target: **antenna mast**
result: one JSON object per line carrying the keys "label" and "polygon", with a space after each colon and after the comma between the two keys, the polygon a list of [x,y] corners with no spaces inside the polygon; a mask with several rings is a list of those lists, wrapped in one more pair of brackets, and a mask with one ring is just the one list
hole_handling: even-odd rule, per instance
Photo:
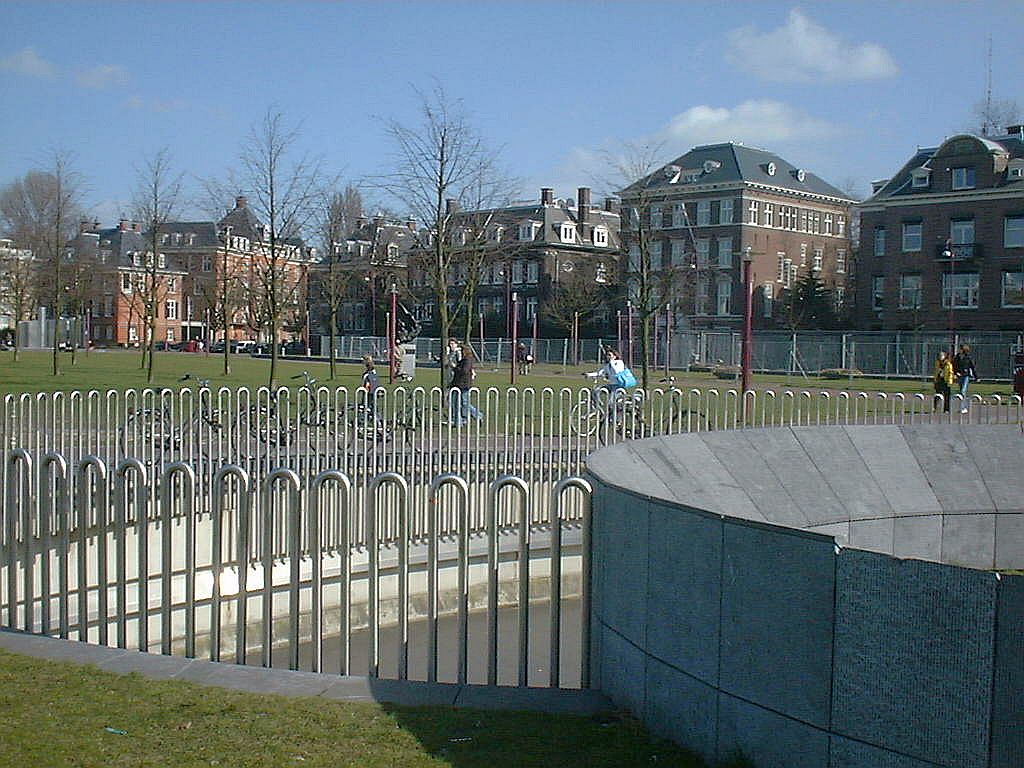
{"label": "antenna mast", "polygon": [[992,112],[992,36],[990,32],[988,36],[987,69],[987,81],[985,107],[982,128],[982,132],[984,136],[992,135],[992,129],[995,127]]}

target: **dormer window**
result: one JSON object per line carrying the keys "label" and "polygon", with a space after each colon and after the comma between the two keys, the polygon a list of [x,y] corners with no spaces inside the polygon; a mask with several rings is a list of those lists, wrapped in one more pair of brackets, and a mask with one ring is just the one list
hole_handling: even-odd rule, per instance
{"label": "dormer window", "polygon": [[774,176],[776,172],[777,168],[776,164],[773,162],[769,162],[763,166],[763,167],[768,176]]}
{"label": "dormer window", "polygon": [[141,266],[141,260],[139,255],[137,252],[133,252],[131,255],[132,266],[138,267]]}
{"label": "dormer window", "polygon": [[915,189],[927,189],[930,185],[930,170],[925,168],[920,168],[913,171],[912,178],[912,187]]}
{"label": "dormer window", "polygon": [[527,222],[519,225],[519,241],[531,241],[534,239],[536,232],[536,224],[533,222]]}
{"label": "dormer window", "polygon": [[967,189],[971,189],[975,188],[975,182],[976,176],[974,167],[959,167],[952,169],[952,189],[956,190]]}
{"label": "dormer window", "polygon": [[608,231],[604,226],[594,227],[593,234],[593,239],[594,245],[601,246],[608,246]]}
{"label": "dormer window", "polygon": [[1008,177],[1011,179],[1019,179],[1024,178],[1024,159],[1015,159],[1010,161],[1008,168]]}
{"label": "dormer window", "polygon": [[389,261],[394,261],[398,259],[399,253],[399,248],[397,244],[389,244],[387,247],[387,257]]}
{"label": "dormer window", "polygon": [[572,243],[575,239],[575,228],[573,224],[569,223],[562,223],[560,226],[560,237],[563,243]]}

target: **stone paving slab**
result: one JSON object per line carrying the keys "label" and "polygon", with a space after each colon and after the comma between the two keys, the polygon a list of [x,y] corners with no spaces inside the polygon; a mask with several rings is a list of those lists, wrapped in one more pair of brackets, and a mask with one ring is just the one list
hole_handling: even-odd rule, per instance
{"label": "stone paving slab", "polygon": [[94,645],[9,630],[0,630],[0,649],[30,657],[97,666],[104,670],[120,674],[137,673],[152,679],[172,679],[248,692],[294,696],[314,696],[337,701],[390,703],[407,706],[450,706],[484,709],[502,709],[585,715],[614,710],[612,703],[598,691],[584,690],[510,687],[377,679],[235,665],[227,663],[160,655]]}

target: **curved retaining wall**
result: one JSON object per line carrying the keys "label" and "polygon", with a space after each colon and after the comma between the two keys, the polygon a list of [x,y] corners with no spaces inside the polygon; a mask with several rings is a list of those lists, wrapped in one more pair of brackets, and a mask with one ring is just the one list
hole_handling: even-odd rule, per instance
{"label": "curved retaining wall", "polygon": [[591,673],[595,686],[643,719],[648,727],[716,761],[741,750],[763,768],[931,768],[1021,768],[1024,754],[1024,578],[981,569],[1024,569],[1024,436],[1018,426],[875,426],[773,429],[684,435],[624,443],[594,453],[587,462],[593,481],[593,652]]}

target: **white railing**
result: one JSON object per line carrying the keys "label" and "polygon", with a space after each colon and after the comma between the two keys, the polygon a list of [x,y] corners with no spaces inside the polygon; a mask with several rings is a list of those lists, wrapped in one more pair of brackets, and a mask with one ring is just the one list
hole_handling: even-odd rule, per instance
{"label": "white railing", "polygon": [[[590,485],[582,478],[568,477],[549,487],[512,476],[499,476],[474,497],[468,480],[450,472],[429,479],[423,527],[417,531],[408,478],[390,471],[371,477],[368,494],[358,503],[349,476],[333,469],[305,478],[288,468],[276,468],[259,481],[238,465],[222,465],[213,476],[208,514],[198,507],[198,472],[184,461],[167,464],[157,482],[140,459],[127,458],[112,466],[91,455],[72,465],[56,452],[37,457],[21,448],[8,452],[0,598],[4,627],[86,642],[247,663],[324,671],[325,646],[337,652],[336,672],[438,681],[438,662],[455,655],[453,682],[469,682],[470,643],[475,643],[475,659],[485,645],[469,633],[470,611],[486,610],[487,684],[539,684],[529,678],[527,660],[536,637],[526,631],[531,600],[549,598],[547,686],[563,685],[560,634],[563,603],[569,596],[588,601]],[[415,621],[426,627],[426,666],[410,669],[409,627]],[[570,670],[570,685],[587,685],[588,632],[581,632],[579,669]],[[516,680],[498,678],[498,643],[504,656],[516,655]],[[438,625],[447,616],[456,627],[454,647],[439,648]],[[516,638],[499,637],[499,612],[515,612]],[[392,636],[393,669],[382,669],[382,633]],[[537,519],[536,495],[546,494],[551,517]],[[367,655],[354,664],[355,637],[362,635]],[[514,599],[498,588],[515,583]]]}

